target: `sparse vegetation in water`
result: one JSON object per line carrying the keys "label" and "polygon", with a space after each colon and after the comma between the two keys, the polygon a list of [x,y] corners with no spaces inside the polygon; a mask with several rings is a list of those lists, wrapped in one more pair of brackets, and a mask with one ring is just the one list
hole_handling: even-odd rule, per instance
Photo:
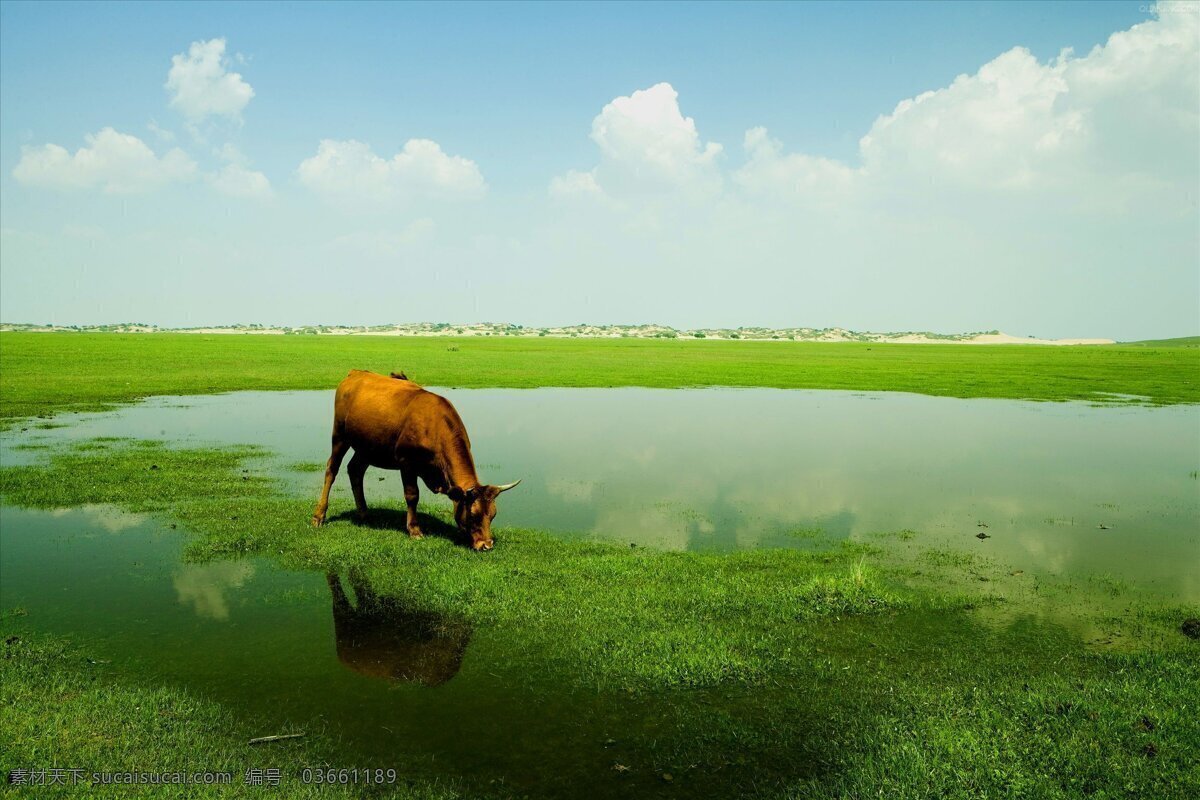
{"label": "sparse vegetation in water", "polygon": [[1088,576],[1088,579],[1092,584],[1100,588],[1113,597],[1120,596],[1127,593],[1131,588],[1128,582],[1108,574]]}
{"label": "sparse vegetation in water", "polygon": [[976,566],[979,562],[978,558],[968,553],[940,548],[926,550],[922,556],[923,560],[932,566],[947,567],[970,568]]}
{"label": "sparse vegetation in water", "polygon": [[903,529],[896,531],[876,531],[869,534],[872,538],[881,539],[891,539],[908,542],[918,537],[918,532],[910,529]]}
{"label": "sparse vegetation in water", "polygon": [[[373,528],[348,524],[349,509],[333,510],[329,526],[315,531],[307,524],[312,499],[283,496],[266,476],[241,473],[244,460],[263,455],[259,448],[176,449],[148,442],[99,453],[76,449],[54,455],[47,464],[4,468],[0,473],[0,488],[6,502],[41,508],[61,508],[106,502],[131,511],[165,513],[199,535],[188,549],[191,559],[282,553],[290,565],[327,572],[382,570],[372,576],[380,591],[405,598],[423,608],[522,631],[525,639],[560,658],[569,651],[576,679],[594,685],[640,688],[716,685],[735,675],[740,683],[755,683],[805,657],[802,645],[793,642],[792,624],[828,613],[881,613],[933,603],[938,607],[954,607],[956,598],[922,598],[879,580],[859,558],[879,551],[851,541],[832,551],[757,550],[725,554],[677,553],[583,541],[566,541],[535,530],[505,529],[494,557],[482,558],[439,536],[417,545],[395,534],[404,512],[399,507],[372,508]],[[426,509],[425,530],[453,536],[444,509]]]}
{"label": "sparse vegetation in water", "polygon": [[813,540],[822,538],[826,535],[823,529],[816,527],[807,527],[803,528],[799,528],[789,531],[789,535],[796,538]]}

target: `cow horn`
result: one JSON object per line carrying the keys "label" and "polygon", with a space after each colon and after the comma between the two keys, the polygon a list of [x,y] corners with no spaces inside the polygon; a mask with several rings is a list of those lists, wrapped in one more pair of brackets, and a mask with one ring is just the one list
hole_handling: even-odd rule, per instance
{"label": "cow horn", "polygon": [[517,486],[521,482],[521,478],[516,481],[505,485],[496,486],[496,493],[498,494],[513,488]]}

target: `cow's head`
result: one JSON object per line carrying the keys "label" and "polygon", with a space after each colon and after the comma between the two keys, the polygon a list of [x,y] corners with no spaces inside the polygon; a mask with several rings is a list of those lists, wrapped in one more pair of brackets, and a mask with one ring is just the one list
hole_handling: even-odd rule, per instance
{"label": "cow's head", "polygon": [[497,513],[496,500],[499,494],[512,488],[519,484],[521,480],[501,486],[481,485],[465,490],[455,486],[449,490],[448,495],[454,503],[454,516],[459,529],[470,538],[472,548],[477,551],[484,551],[493,549],[493,541],[489,525]]}

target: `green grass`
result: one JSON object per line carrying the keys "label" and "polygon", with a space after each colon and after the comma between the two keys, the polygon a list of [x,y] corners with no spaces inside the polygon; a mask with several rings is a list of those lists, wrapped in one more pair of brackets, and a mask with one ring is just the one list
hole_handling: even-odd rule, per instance
{"label": "green grass", "polygon": [[1200,336],[1191,336],[1166,339],[1150,340],[1143,340],[1132,342],[1124,343],[1132,346],[1155,347],[1169,347],[1200,348]]}
{"label": "green grass", "polygon": [[1099,653],[1072,646],[1070,633],[1024,621],[998,631],[971,625],[962,619],[944,618],[902,631],[911,640],[885,636],[865,625],[843,632],[839,644],[848,672],[859,672],[858,682],[837,692],[852,707],[846,715],[850,731],[833,731],[836,752],[846,753],[833,770],[792,787],[792,797],[1027,798],[1128,797],[1189,798],[1200,792],[1200,770],[1194,756],[1200,743],[1200,720],[1191,712],[1200,680],[1200,648],[1185,644],[1134,654]]}
{"label": "green grass", "polygon": [[[675,796],[844,797],[1200,797],[1200,724],[1195,713],[1200,647],[1177,632],[1180,618],[1200,615],[1196,608],[1147,607],[1118,581],[1098,577],[1077,589],[1118,598],[1126,610],[1103,625],[1137,629],[1135,653],[1089,650],[1072,631],[1006,607],[1003,580],[978,581],[979,559],[924,549],[907,569],[891,564],[882,547],[919,547],[919,531],[880,532],[873,545],[828,542],[814,531],[796,532],[813,550],[759,550],[726,554],[674,553],[559,538],[535,530],[500,529],[495,552],[481,557],[435,535],[415,544],[400,534],[403,509],[381,505],[363,527],[350,524],[346,501],[335,502],[327,528],[308,528],[313,498],[291,496],[262,471],[269,454],[253,446],[209,451],[106,438],[51,452],[37,465],[0,468],[2,501],[45,509],[103,502],[170,520],[191,534],[186,555],[195,560],[265,555],[293,568],[366,574],[379,593],[513,637],[515,659],[535,675],[618,706],[654,709],[656,724],[620,745],[634,795],[662,794],[670,772]],[[422,384],[470,387],[605,386],[752,386],[910,391],[929,395],[1121,402],[1108,393],[1138,395],[1162,404],[1200,402],[1200,352],[1183,339],[1078,348],[626,340],[539,340],[4,333],[0,335],[0,420],[98,408],[143,397],[255,389],[330,389],[350,368],[403,369]],[[328,763],[334,745],[317,735],[270,750],[272,764],[244,742],[257,732],[238,713],[174,687],[147,684],[88,659],[86,651],[4,620],[0,678],[0,769],[52,764],[100,769],[230,769],[236,781],[222,796],[261,795],[239,782],[248,767]],[[445,784],[403,783],[396,796],[495,795],[464,774]],[[450,534],[443,512],[425,509],[427,532]],[[1002,625],[972,608],[1001,612]],[[294,780],[285,796],[305,796]]]}
{"label": "green grass", "polygon": [[897,391],[956,397],[1113,401],[1109,393],[1137,395],[1162,404],[1200,402],[1200,351],[1188,347],[1126,346],[1050,347],[1043,346],[889,345],[857,343],[741,342],[654,340],[350,337],[305,337],[250,335],[141,334],[51,334],[0,332],[0,419],[46,415],[65,410],[86,410],[154,395],[201,394],[236,390],[331,389],[352,367],[381,371],[401,369],[422,384],[465,387],[681,387],[724,386]]}
{"label": "green grass", "polygon": [[[289,496],[254,467],[265,455],[259,449],[187,450],[152,442],[92,441],[33,465],[0,469],[3,501],[46,509],[104,502],[173,520],[192,533],[188,556],[199,560],[252,554],[319,571],[361,571],[380,594],[401,596],[407,606],[443,613],[512,638],[510,671],[592,696],[609,707],[652,716],[655,724],[623,732],[613,756],[629,767],[630,795],[663,795],[670,773],[672,794],[776,798],[959,797],[1193,797],[1200,793],[1200,718],[1194,712],[1200,676],[1200,646],[1178,632],[1179,620],[1197,609],[1131,606],[1121,615],[1143,628],[1137,652],[1091,651],[1069,630],[1012,609],[1002,624],[969,610],[993,595],[968,596],[902,584],[876,547],[853,543],[822,552],[756,550],[729,554],[677,553],[558,539],[536,531],[499,529],[496,551],[480,556],[435,535],[414,543],[396,531],[403,514],[395,506],[377,509],[366,527],[350,524],[345,503],[333,506],[330,525],[317,531],[306,526],[312,499]],[[61,763],[97,764],[110,745],[119,756],[102,762],[166,768],[252,764],[237,711],[200,702],[173,688],[142,685],[103,675],[52,640],[5,656],[0,724],[0,766],[45,762],[53,752]],[[942,584],[978,563],[933,550],[923,562],[938,567]],[[292,770],[323,753],[320,739],[283,751]],[[471,795],[505,795],[459,774]],[[422,785],[408,788],[415,794],[450,791]],[[438,519],[426,518],[426,531],[446,531]],[[612,780],[607,764],[595,779]]]}

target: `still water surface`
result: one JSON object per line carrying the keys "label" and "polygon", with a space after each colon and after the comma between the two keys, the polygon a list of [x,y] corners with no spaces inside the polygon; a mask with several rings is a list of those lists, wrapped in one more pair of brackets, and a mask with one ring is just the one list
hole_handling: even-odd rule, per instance
{"label": "still water surface", "polygon": [[[813,538],[795,533],[819,528],[832,538],[865,538],[876,532],[912,529],[921,545],[983,552],[1018,569],[1069,578],[1103,574],[1172,601],[1200,602],[1200,407],[1118,408],[879,394],[761,390],[445,390],[468,424],[481,477],[491,482],[525,481],[501,500],[499,548],[506,523],[668,548],[725,549],[770,546],[812,547]],[[261,559],[186,565],[179,557],[185,537],[159,520],[102,507],[43,512],[1,507],[0,514],[0,590],[4,609],[25,608],[23,625],[76,638],[117,670],[188,688],[241,710],[271,735],[290,725],[331,733],[361,766],[388,766],[402,749],[431,777],[473,775],[492,789],[570,795],[584,780],[598,794],[688,793],[686,780],[665,787],[655,771],[671,767],[670,754],[646,751],[646,742],[671,742],[673,711],[713,699],[694,691],[635,701],[573,691],[511,655],[520,644],[458,620],[414,612],[375,594],[365,576],[288,573]],[[315,498],[322,475],[287,466],[325,460],[332,401],[331,392],[274,392],[156,399],[112,412],[63,416],[68,427],[8,432],[0,448],[4,464],[35,460],[44,452],[13,447],[115,435],[165,439],[180,445],[260,443],[279,455],[272,463],[289,484]],[[366,483],[368,498],[401,501],[398,475],[372,470]],[[760,714],[749,696],[725,713]],[[613,764],[634,764],[636,775],[614,773]],[[350,502],[344,475],[339,481],[341,502]]]}
{"label": "still water surface", "polygon": [[[860,538],[882,531],[915,530],[925,542],[978,552],[1053,575],[1107,574],[1167,596],[1200,600],[1200,407],[1093,407],[1083,404],[950,399],[905,394],[770,390],[653,390],[629,389],[440,390],[454,402],[468,426],[481,479],[497,484],[523,478],[520,488],[503,496],[496,524],[525,526],[671,549],[718,549],[805,545],[795,532],[817,529],[834,538]],[[327,459],[332,392],[248,392],[213,396],[159,398],[109,413],[68,415],[69,428],[26,432],[42,441],[110,436],[160,437],[183,446],[213,443],[262,445],[279,454],[281,465]],[[367,499],[403,502],[398,473],[370,470],[366,483]],[[322,475],[283,471],[295,489],[316,498]],[[5,463],[36,457],[36,451],[12,451],[10,436],[0,454]],[[348,481],[342,474],[335,497],[349,498]]]}
{"label": "still water surface", "polygon": [[[23,608],[22,626],[63,635],[84,644],[98,674],[139,675],[156,684],[180,686],[229,706],[260,736],[297,730],[334,739],[336,767],[388,769],[404,763],[403,776],[445,780],[468,776],[477,786],[506,793],[572,796],[584,780],[605,779],[595,796],[622,796],[639,786],[656,791],[662,786],[652,768],[655,757],[633,741],[654,736],[672,708],[701,701],[700,695],[630,700],[580,691],[558,677],[531,672],[528,660],[512,657],[522,648],[496,631],[476,631],[462,621],[408,610],[387,597],[376,597],[366,576],[287,572],[263,560],[181,564],[182,536],[151,519],[98,507],[46,513],[0,506],[0,530],[3,536],[0,578],[5,609]],[[262,751],[262,767],[277,767],[291,759]],[[624,776],[611,770],[615,762],[639,766],[638,775]]]}

